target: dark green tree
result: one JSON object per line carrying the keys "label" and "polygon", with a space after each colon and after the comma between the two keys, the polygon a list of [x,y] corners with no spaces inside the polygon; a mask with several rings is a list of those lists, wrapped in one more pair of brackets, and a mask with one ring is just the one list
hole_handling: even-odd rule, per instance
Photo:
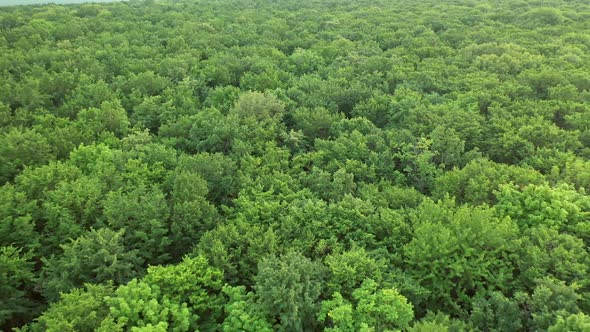
{"label": "dark green tree", "polygon": [[324,269],[321,264],[310,260],[300,254],[290,253],[280,257],[270,257],[262,260],[258,268],[258,273],[254,279],[255,283],[254,288],[261,308],[268,322],[272,324],[274,330],[283,331],[303,331],[317,326],[315,316],[319,308],[319,298],[323,289]]}

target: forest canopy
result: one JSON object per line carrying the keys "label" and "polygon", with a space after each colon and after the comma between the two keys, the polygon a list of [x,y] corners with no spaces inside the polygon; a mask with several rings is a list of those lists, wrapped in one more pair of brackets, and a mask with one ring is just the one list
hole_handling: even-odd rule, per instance
{"label": "forest canopy", "polygon": [[148,0],[112,3],[2,7],[0,15],[0,330],[31,331],[334,331],[590,331],[590,4],[583,0],[396,0]]}

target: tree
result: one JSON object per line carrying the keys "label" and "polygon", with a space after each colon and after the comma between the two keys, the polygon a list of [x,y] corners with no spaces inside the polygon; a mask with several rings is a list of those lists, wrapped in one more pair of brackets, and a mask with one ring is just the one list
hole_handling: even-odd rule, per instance
{"label": "tree", "polygon": [[512,299],[507,298],[500,292],[493,292],[486,298],[481,297],[474,299],[473,306],[473,310],[470,315],[469,321],[476,327],[483,331],[513,331],[522,330],[523,326],[523,315],[519,307],[520,303]]}
{"label": "tree", "polygon": [[294,72],[299,75],[310,73],[315,71],[319,68],[324,67],[324,59],[318,54],[313,50],[298,48],[289,56],[289,61],[294,68]]}
{"label": "tree", "polygon": [[101,326],[105,331],[107,326],[111,327],[116,326],[121,331],[135,331],[135,328],[151,328],[158,326],[167,330],[178,332],[189,331],[192,322],[198,318],[190,313],[186,303],[178,303],[170,299],[166,294],[162,294],[158,286],[145,283],[134,279],[126,285],[119,287],[115,292],[114,296],[105,297],[106,302],[109,307],[109,315],[101,322]]}
{"label": "tree", "polygon": [[112,285],[103,285],[85,284],[83,288],[73,289],[71,292],[62,294],[60,300],[51,304],[49,308],[30,326],[30,331],[34,332],[41,331],[63,331],[67,332],[84,331],[91,331],[96,330],[107,316],[109,312],[109,308],[105,300],[108,297],[113,296],[114,292]]}
{"label": "tree", "polygon": [[409,185],[415,188],[422,193],[428,193],[433,189],[435,180],[439,175],[441,170],[432,162],[435,155],[431,150],[432,140],[421,138],[416,143],[403,145],[398,155],[401,171],[405,174]]}
{"label": "tree", "polygon": [[542,226],[559,230],[564,230],[584,221],[588,212],[590,212],[590,198],[564,185],[555,188],[545,185],[540,186],[534,185],[530,185],[521,189],[513,184],[501,185],[499,192],[496,194],[498,202],[497,207],[501,215],[510,217],[516,221],[520,227],[524,229],[536,226]]}
{"label": "tree", "polygon": [[348,1],[287,0],[275,1],[145,1],[86,4],[1,7],[0,12],[0,241],[6,271],[0,269],[0,330],[52,330],[109,332],[195,330],[218,331],[387,330],[442,331],[583,329],[590,306],[590,105],[590,7],[586,0]]}
{"label": "tree", "polygon": [[219,86],[209,91],[206,98],[204,102],[204,106],[217,109],[226,114],[235,104],[239,97],[240,89],[234,86],[229,85],[227,86]]}
{"label": "tree", "polygon": [[0,184],[3,184],[14,179],[26,166],[34,167],[44,164],[53,159],[52,150],[45,138],[33,130],[27,129],[20,129],[12,126],[8,131],[0,133]]}
{"label": "tree", "polygon": [[473,330],[473,326],[471,326],[467,323],[456,319],[451,319],[448,315],[441,312],[428,312],[426,316],[409,328],[408,331],[413,332],[437,332],[442,331],[447,332],[452,331],[461,332],[465,332]]}
{"label": "tree", "polygon": [[315,314],[319,308],[319,298],[323,289],[322,283],[324,276],[324,270],[322,265],[298,254],[290,253],[280,257],[269,257],[261,261],[258,267],[258,274],[254,277],[255,283],[254,288],[261,308],[268,322],[272,322],[274,330],[283,331],[303,331],[316,326]]}
{"label": "tree", "polygon": [[163,102],[161,96],[150,96],[152,97],[147,97],[138,105],[134,109],[130,118],[132,124],[137,125],[143,128],[146,128],[155,133],[158,129],[167,119],[172,117],[177,111],[170,101]]}
{"label": "tree", "polygon": [[180,257],[190,251],[191,248],[197,244],[201,236],[207,231],[213,229],[218,218],[217,212],[216,208],[206,201],[206,197],[208,193],[207,183],[197,173],[182,172],[175,175],[174,179],[172,195],[172,209],[170,219],[170,230],[171,252],[172,256],[176,257]]}
{"label": "tree", "polygon": [[223,332],[268,332],[272,331],[272,327],[263,317],[261,308],[259,306],[255,301],[254,294],[250,292],[246,293],[245,287],[241,286],[233,287],[227,285],[223,287],[223,292],[230,298],[224,308],[226,317],[223,323],[222,328]]}
{"label": "tree", "polygon": [[413,320],[414,315],[411,304],[409,304],[406,298],[399,294],[397,290],[392,288],[387,289],[378,289],[378,284],[374,281],[370,279],[365,279],[360,287],[354,290],[352,294],[354,300],[353,304],[344,299],[339,292],[334,292],[332,300],[323,301],[321,310],[318,316],[320,321],[325,321],[329,327],[325,331],[391,331],[397,329],[405,329],[409,327],[409,322]]}
{"label": "tree", "polygon": [[116,285],[125,283],[138,274],[140,267],[140,260],[136,251],[129,251],[124,244],[124,230],[114,231],[107,228],[102,228],[97,230],[92,230],[66,244],[61,245],[63,252],[57,256],[53,255],[49,258],[43,259],[44,265],[42,272],[42,282],[45,296],[49,301],[54,302],[59,299],[61,293],[68,293],[71,289],[81,287],[87,283],[99,284],[108,282],[112,282]]}
{"label": "tree", "polygon": [[19,191],[12,184],[6,184],[0,188],[0,246],[17,246],[21,248],[25,248],[29,251],[38,248],[40,239],[38,234],[35,229],[35,224],[31,214],[34,208],[30,201],[28,200],[27,195]]}
{"label": "tree", "polygon": [[459,167],[464,166],[465,160],[465,143],[456,133],[454,129],[450,128],[446,128],[442,126],[438,126],[430,134],[432,141],[431,148],[434,154],[433,158],[433,162],[444,168],[449,169],[453,167]]}
{"label": "tree", "polygon": [[557,323],[559,317],[567,317],[571,315],[580,313],[580,309],[578,303],[581,297],[577,292],[577,287],[575,284],[571,285],[567,285],[562,281],[557,280],[550,277],[546,277],[537,281],[537,285],[534,290],[531,296],[526,300],[531,312],[532,318],[530,323],[532,329],[537,329],[544,330]]}
{"label": "tree", "polygon": [[189,152],[208,152],[213,153],[217,152],[228,153],[232,150],[235,140],[240,137],[241,132],[237,117],[223,116],[217,109],[205,109],[192,117],[188,128],[188,145],[190,148]]}
{"label": "tree", "polygon": [[575,332],[582,332],[590,330],[590,317],[582,312],[578,314],[573,314],[566,317],[558,317],[557,322],[548,329],[548,332],[564,332],[568,331]]}
{"label": "tree", "polygon": [[235,115],[242,119],[247,119],[251,118],[259,122],[264,123],[268,121],[279,121],[283,118],[285,110],[284,109],[284,105],[274,96],[270,94],[265,94],[258,92],[248,92],[240,95],[233,108],[229,112],[230,115]]}
{"label": "tree", "polygon": [[496,290],[510,289],[514,277],[513,272],[514,268],[510,262],[518,232],[516,225],[509,219],[498,219],[493,209],[481,207],[462,207],[455,210],[445,211],[445,206],[440,203],[436,205],[425,202],[421,211],[417,217],[419,221],[414,230],[414,239],[404,247],[406,269],[420,284],[431,292],[425,303],[416,304],[417,309],[425,307],[436,310],[442,310],[450,314],[461,316],[469,312],[472,296],[485,295]]}
{"label": "tree", "polygon": [[32,297],[33,287],[36,280],[34,272],[33,252],[23,252],[19,248],[11,246],[0,246],[0,296],[3,300],[0,304],[0,327],[7,328],[18,324],[22,324],[36,313],[36,304]]}
{"label": "tree", "polygon": [[59,251],[59,247],[64,241],[64,239],[72,239],[77,238],[82,235],[85,231],[93,227],[100,227],[98,222],[102,217],[102,207],[106,192],[105,184],[97,177],[83,176],[72,181],[61,181],[54,190],[46,192],[41,212],[43,223],[39,222],[42,226],[42,234],[48,235],[41,238],[43,246],[40,250],[45,254],[50,255]]}
{"label": "tree", "polygon": [[535,170],[528,168],[496,163],[485,159],[477,159],[470,162],[461,169],[454,169],[438,177],[432,195],[436,199],[440,199],[449,194],[454,197],[458,203],[468,203],[476,205],[483,203],[494,204],[497,202],[495,191],[499,190],[501,185],[512,181],[515,185],[524,186],[531,184],[542,184],[546,183],[544,176]]}
{"label": "tree", "polygon": [[273,231],[264,227],[247,223],[241,219],[227,224],[220,224],[214,229],[204,234],[195,249],[192,255],[199,254],[205,256],[211,265],[224,271],[224,278],[227,283],[231,285],[244,285],[249,287],[253,285],[258,263],[267,255],[277,254],[279,251],[279,240]]}
{"label": "tree", "polygon": [[173,303],[180,304],[190,312],[190,319],[189,323],[191,330],[197,329],[201,331],[215,331],[219,328],[218,324],[221,320],[223,305],[225,301],[221,293],[223,276],[223,270],[210,266],[208,261],[202,255],[193,258],[185,257],[178,265],[162,266],[153,266],[149,268],[146,275],[141,282],[157,288],[159,292]]}
{"label": "tree", "polygon": [[217,205],[229,203],[232,198],[236,197],[239,187],[239,183],[237,179],[237,165],[231,158],[220,153],[208,154],[210,153],[202,153],[194,155],[184,155],[179,158],[179,164],[178,168],[197,173],[206,181],[208,190],[207,195],[210,202]]}
{"label": "tree", "polygon": [[170,255],[167,250],[170,243],[169,232],[167,224],[169,216],[169,209],[164,195],[161,190],[156,187],[149,188],[142,185],[136,188],[130,188],[129,192],[118,190],[109,193],[104,202],[104,215],[106,219],[106,226],[116,231],[124,229],[123,243],[128,251],[136,251],[142,261],[140,265],[155,264],[165,262]]}
{"label": "tree", "polygon": [[91,108],[80,111],[77,116],[79,125],[84,129],[86,129],[96,136],[99,136],[105,132],[110,132],[118,137],[122,137],[128,132],[129,122],[126,111],[122,108],[121,103],[117,100],[114,101],[106,101],[101,103],[100,108]]}
{"label": "tree", "polygon": [[386,267],[384,263],[373,258],[362,248],[354,248],[349,251],[337,254],[332,254],[326,257],[325,264],[329,271],[329,277],[327,283],[329,293],[339,292],[345,299],[351,299],[354,290],[360,287],[362,283],[365,279],[371,279],[378,283],[382,281],[384,272],[386,271]]}
{"label": "tree", "polygon": [[517,265],[520,272],[519,278],[522,285],[526,289],[535,285],[535,281],[547,276],[552,276],[569,284],[576,284],[580,287],[586,288],[590,286],[585,276],[589,273],[589,268],[590,256],[582,240],[569,234],[561,233],[554,229],[543,227],[534,227],[523,232],[523,236],[520,240],[522,245],[519,245]]}
{"label": "tree", "polygon": [[326,139],[330,137],[333,124],[343,117],[339,114],[334,114],[324,108],[316,108],[312,109],[302,108],[296,110],[293,114],[294,127],[299,130],[301,130],[307,139],[309,145],[312,145],[314,140],[318,138]]}
{"label": "tree", "polygon": [[392,97],[382,93],[377,93],[367,100],[364,100],[357,104],[352,111],[352,115],[366,118],[378,127],[383,128],[388,125],[390,121],[389,117],[391,111],[394,107]]}

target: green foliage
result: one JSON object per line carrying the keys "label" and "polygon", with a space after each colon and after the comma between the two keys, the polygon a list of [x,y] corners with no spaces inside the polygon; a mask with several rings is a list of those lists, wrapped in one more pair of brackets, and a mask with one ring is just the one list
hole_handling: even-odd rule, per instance
{"label": "green foliage", "polygon": [[558,317],[567,317],[571,315],[580,313],[580,309],[578,303],[580,296],[577,292],[577,287],[575,284],[571,285],[567,285],[562,281],[557,280],[547,277],[538,281],[533,293],[527,301],[532,315],[531,328],[536,329],[545,330],[557,322]]}
{"label": "green foliage", "polygon": [[222,328],[223,332],[237,332],[241,331],[250,332],[268,332],[272,331],[272,327],[263,317],[261,308],[259,306],[255,301],[254,294],[250,292],[246,294],[245,287],[241,286],[236,287],[224,286],[222,291],[230,298],[224,308],[226,316]]}
{"label": "green foliage", "polygon": [[218,218],[217,211],[214,206],[207,202],[206,197],[208,193],[207,184],[197,173],[182,172],[174,176],[172,194],[172,210],[170,218],[170,234],[171,246],[170,251],[174,257],[180,257],[189,251],[190,248],[197,244],[201,235],[207,231],[213,228]]}
{"label": "green foliage", "polygon": [[244,285],[251,286],[253,283],[253,277],[256,275],[258,262],[262,260],[266,255],[278,253],[278,240],[276,234],[272,231],[256,225],[251,225],[241,221],[237,221],[226,225],[220,225],[215,229],[204,234],[194,252],[198,253],[204,256],[209,260],[210,264],[224,271],[224,275],[225,281],[231,285]]}
{"label": "green foliage", "polygon": [[[163,296],[165,296],[173,303],[183,303],[188,309],[192,315],[190,322],[191,329],[197,328],[202,331],[213,331],[217,329],[217,321],[220,320],[222,307],[224,301],[221,294],[223,275],[223,271],[219,269],[209,266],[208,260],[201,256],[193,258],[184,258],[182,262],[176,265],[166,266],[155,266],[148,268],[147,275],[143,278],[142,282],[150,285],[150,287],[157,287]],[[198,323],[195,317],[199,317]]]}
{"label": "green foliage", "polygon": [[536,8],[526,12],[524,15],[527,20],[528,18],[529,24],[550,25],[556,25],[560,23],[565,19],[562,15],[560,10],[558,9],[546,7],[539,7],[541,8]]}
{"label": "green foliage", "polygon": [[186,142],[182,142],[175,143],[180,147],[184,148],[189,152],[217,152],[228,153],[232,148],[235,140],[239,138],[241,134],[238,118],[234,116],[225,116],[216,109],[205,109],[193,116],[179,119],[176,123],[172,123],[161,129],[161,133],[164,137],[171,136],[173,141],[177,141],[184,136],[186,136]]}
{"label": "green foliage", "polygon": [[361,197],[372,202],[377,206],[384,207],[388,207],[392,209],[413,208],[417,207],[425,197],[412,187],[403,187],[393,186],[390,184],[385,182],[381,182],[378,184],[363,184],[358,190]]}
{"label": "green foliage", "polygon": [[440,174],[440,170],[433,162],[433,160],[436,155],[431,148],[433,141],[421,137],[416,143],[404,145],[401,150],[399,157],[403,171],[406,176],[408,183],[422,193],[427,193],[433,190],[434,186],[435,180]]}
{"label": "green foliage", "polygon": [[247,92],[240,95],[233,108],[230,109],[229,114],[237,116],[244,121],[248,121],[248,119],[252,119],[261,123],[268,121],[280,121],[284,115],[284,105],[273,95],[256,92]]}
{"label": "green foliage", "polygon": [[590,286],[586,277],[589,272],[590,255],[583,241],[569,234],[560,234],[557,230],[541,227],[536,227],[524,232],[519,252],[518,268],[521,272],[519,277],[524,287],[529,287],[535,284],[535,281],[546,276],[550,275],[569,284],[574,283],[582,287],[586,287]]}
{"label": "green foliage", "polygon": [[335,122],[341,118],[338,114],[334,114],[324,108],[318,108],[312,109],[302,108],[294,111],[292,116],[295,123],[294,127],[299,130],[301,130],[310,143],[313,143],[314,139],[319,138],[325,139],[330,137],[331,129]]}
{"label": "green foliage", "polygon": [[126,285],[118,288],[113,296],[106,297],[105,300],[109,308],[109,313],[106,319],[100,324],[104,330],[114,322],[120,327],[121,331],[134,331],[135,328],[154,328],[154,326],[171,331],[180,332],[189,330],[192,321],[195,321],[198,317],[190,313],[186,303],[179,303],[169,298],[166,294],[162,294],[158,286],[139,281],[135,279]]}
{"label": "green foliage", "polygon": [[339,292],[334,292],[332,300],[327,300],[322,302],[322,308],[319,314],[319,321],[325,321],[328,326],[325,331],[392,331],[402,329],[406,329],[414,316],[412,305],[408,303],[406,298],[399,294],[397,290],[392,288],[387,289],[378,289],[378,284],[374,281],[370,279],[365,279],[359,288],[355,289],[352,295],[354,302],[353,304],[343,298]]}
{"label": "green foliage", "polygon": [[525,186],[529,184],[536,184],[540,185],[545,183],[544,177],[535,170],[495,163],[487,160],[474,160],[461,169],[455,169],[437,178],[436,185],[433,195],[436,198],[443,198],[445,194],[450,194],[455,197],[458,202],[470,203],[475,205],[483,203],[494,204],[496,201],[495,191],[499,190],[501,185],[511,182],[518,186]]}
{"label": "green foliage", "polygon": [[412,305],[407,303],[406,298],[401,295],[394,289],[384,289],[377,292],[377,284],[370,279],[364,281],[360,288],[356,289],[353,293],[353,298],[358,301],[356,306],[356,310],[361,318],[362,325],[364,324],[374,327],[376,331],[388,330],[395,327],[402,328],[406,328],[413,317]]}
{"label": "green foliage", "polygon": [[404,249],[408,271],[430,292],[426,303],[420,303],[417,307],[440,310],[457,315],[462,315],[467,313],[473,295],[484,296],[495,290],[510,289],[514,276],[514,268],[509,260],[514,250],[514,243],[518,235],[516,225],[508,219],[497,219],[493,209],[464,207],[445,212],[442,203],[436,204],[425,202],[417,217],[419,221],[415,228],[414,238]]}
{"label": "green foliage", "polygon": [[391,97],[382,93],[378,93],[369,99],[361,102],[356,105],[352,112],[353,116],[363,117],[368,119],[378,127],[382,128],[387,125],[389,121],[390,113],[395,107],[394,103]]}
{"label": "green foliage", "polygon": [[19,191],[10,183],[0,187],[0,246],[18,246],[22,248],[33,249],[39,247],[39,234],[35,231],[35,227],[31,213],[32,207],[25,194]]}
{"label": "green foliage", "polygon": [[469,321],[481,331],[514,331],[521,330],[523,326],[522,320],[522,313],[520,312],[519,303],[511,299],[507,298],[500,292],[493,292],[486,298],[479,298],[474,300],[473,307]]}
{"label": "green foliage", "polygon": [[586,193],[590,192],[590,162],[586,160],[580,159],[579,158],[572,161],[568,162],[563,166],[561,172],[559,167],[557,165],[553,170],[555,171],[557,178],[564,182],[573,184],[576,188],[580,189],[584,189]]}
{"label": "green foliage", "polygon": [[432,131],[430,135],[433,142],[431,148],[435,155],[433,157],[434,162],[446,168],[459,167],[464,166],[466,157],[464,156],[465,150],[465,142],[457,134],[453,128],[446,128],[442,126],[438,126]]}
{"label": "green foliage", "polygon": [[272,323],[274,330],[283,331],[302,331],[312,328],[316,325],[315,314],[319,308],[318,301],[323,289],[324,269],[322,265],[298,254],[290,253],[280,257],[270,257],[262,260],[258,268],[258,272],[254,279],[255,283],[254,288],[262,311],[268,321]]}
{"label": "green foliage", "polygon": [[20,317],[28,317],[32,316],[35,304],[32,299],[28,297],[31,291],[35,278],[31,253],[21,253],[21,250],[12,246],[2,246],[0,249],[0,297],[3,299],[0,305],[0,326],[10,326],[19,322]]}
{"label": "green foliage", "polygon": [[136,251],[128,251],[124,244],[124,229],[116,232],[107,228],[102,228],[98,230],[92,230],[68,243],[61,245],[63,252],[60,256],[52,256],[45,260],[42,275],[43,292],[46,298],[52,302],[56,301],[61,293],[65,293],[74,288],[82,287],[85,283],[92,283],[96,284],[105,283],[110,281],[116,284],[122,284],[128,281],[135,275],[139,265],[139,259]]}
{"label": "green foliage", "polygon": [[329,270],[329,276],[327,284],[329,293],[339,292],[345,299],[350,299],[355,289],[359,288],[365,279],[371,279],[378,283],[382,281],[384,272],[386,268],[385,264],[369,256],[363,248],[355,248],[339,254],[333,254],[326,257],[325,264]]}
{"label": "green foliage", "polygon": [[46,197],[43,203],[43,215],[45,220],[43,229],[43,233],[47,235],[42,241],[45,247],[41,249],[52,253],[63,243],[63,239],[69,239],[76,238],[82,235],[86,229],[96,225],[96,221],[102,216],[101,207],[104,196],[105,186],[98,178],[90,177],[81,177],[69,182],[63,181],[52,191],[45,193]]}
{"label": "green foliage", "polygon": [[440,312],[435,313],[431,312],[428,312],[427,315],[407,330],[413,332],[436,332],[440,331],[451,332],[463,332],[473,330],[473,328],[468,324],[458,320],[452,319],[447,315]]}
{"label": "green foliage", "polygon": [[25,166],[34,166],[41,165],[53,159],[51,147],[43,136],[30,129],[22,129],[13,127],[8,131],[0,133],[0,183],[3,184],[11,180],[23,170]]}
{"label": "green foliage", "polygon": [[[128,126],[130,122],[143,128],[146,128],[155,133],[161,125],[169,119],[173,119],[179,115],[175,113],[180,113],[170,101],[163,102],[161,96],[151,96],[145,98],[140,104],[135,107],[131,116],[130,121],[126,121]],[[118,129],[125,129],[121,127],[125,124],[124,119],[121,119],[120,122],[123,122]]]}
{"label": "green foliage", "polygon": [[292,0],[270,1],[149,1],[1,7],[0,23],[0,330],[43,331],[307,331],[324,329],[354,331],[508,331],[585,330],[590,303],[590,160],[590,4],[585,0],[338,1]]}
{"label": "green foliage", "polygon": [[30,327],[30,331],[66,331],[70,332],[79,331],[92,331],[98,329],[101,324],[109,313],[109,308],[105,300],[106,297],[112,296],[114,292],[111,285],[101,285],[85,284],[84,288],[75,289],[68,293],[62,294],[60,300],[52,304]]}
{"label": "green foliage", "polygon": [[164,194],[156,187],[148,188],[140,186],[127,193],[120,190],[109,193],[104,202],[104,211],[107,226],[114,230],[126,229],[123,238],[123,242],[129,251],[136,250],[138,255],[146,262],[153,263],[162,262],[169,254],[167,250],[170,243],[166,221],[169,215],[169,209]]}
{"label": "green foliage", "polygon": [[590,316],[581,313],[579,314],[575,314],[565,317],[566,318],[559,317],[556,323],[550,327],[549,326],[548,332],[563,332],[567,331],[576,332],[584,332],[590,330]]}
{"label": "green foliage", "polygon": [[179,168],[199,174],[207,183],[207,196],[212,203],[218,204],[228,203],[231,199],[236,197],[239,185],[236,175],[236,171],[237,167],[235,162],[230,158],[219,153],[213,154],[202,153],[195,155],[184,155],[179,158]]}
{"label": "green foliage", "polygon": [[[359,324],[355,324],[355,320],[353,315],[354,309],[351,303],[344,299],[340,293],[336,292],[333,295],[333,300],[327,300],[322,302],[322,307],[318,319],[323,322],[323,321],[328,320],[327,325],[333,327],[328,327],[324,330],[331,331],[353,331],[356,325],[361,325]],[[368,326],[361,326],[365,329],[368,329]]]}
{"label": "green foliage", "polygon": [[501,215],[508,216],[517,222],[521,228],[525,228],[537,226],[543,226],[560,230],[570,228],[579,223],[586,221],[590,213],[590,198],[586,195],[579,193],[566,186],[562,186],[557,188],[552,188],[548,186],[540,186],[530,185],[520,190],[513,184],[502,185],[497,197],[498,201],[497,207]]}
{"label": "green foliage", "polygon": [[120,137],[126,134],[129,125],[129,121],[126,113],[118,101],[111,102],[102,102],[100,109],[94,108],[83,110],[78,113],[78,120],[83,129],[89,130],[94,135],[99,136],[105,132],[110,132]]}

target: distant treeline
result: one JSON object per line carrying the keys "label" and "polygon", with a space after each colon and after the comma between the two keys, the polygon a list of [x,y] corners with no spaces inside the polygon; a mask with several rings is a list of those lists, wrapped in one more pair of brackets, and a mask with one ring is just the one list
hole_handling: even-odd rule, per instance
{"label": "distant treeline", "polygon": [[106,3],[124,1],[128,0],[0,0],[0,7],[4,6],[27,5],[51,4],[71,4],[92,3]]}

